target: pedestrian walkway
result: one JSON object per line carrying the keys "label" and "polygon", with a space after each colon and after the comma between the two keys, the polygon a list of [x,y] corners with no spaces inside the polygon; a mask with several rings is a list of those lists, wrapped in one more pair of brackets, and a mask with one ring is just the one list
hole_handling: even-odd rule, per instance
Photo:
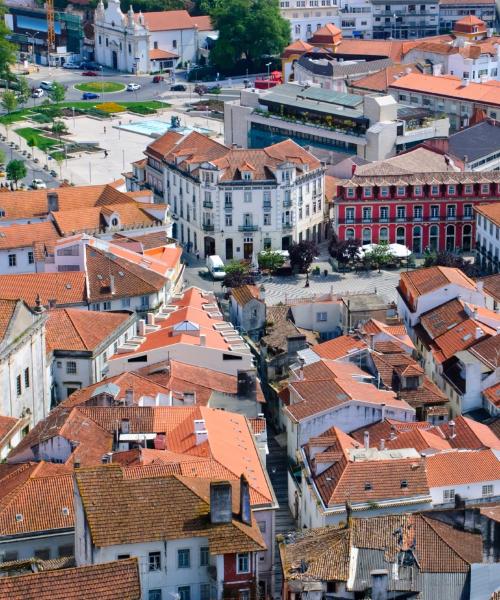
{"label": "pedestrian walkway", "polygon": [[[287,533],[294,530],[296,526],[288,507],[287,457],[286,452],[286,447],[281,447],[276,440],[275,435],[277,434],[268,426],[268,443],[269,453],[267,457],[267,468],[272,485],[279,504],[279,508],[276,512],[275,521],[275,531],[276,535]],[[282,581],[281,566],[278,546],[276,543],[275,554],[275,583],[274,598],[281,598],[281,591]]]}

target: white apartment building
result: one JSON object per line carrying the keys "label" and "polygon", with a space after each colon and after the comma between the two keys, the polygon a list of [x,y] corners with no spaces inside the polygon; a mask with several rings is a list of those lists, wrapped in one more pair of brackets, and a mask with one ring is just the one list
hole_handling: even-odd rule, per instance
{"label": "white apartment building", "polygon": [[145,180],[163,191],[166,203],[170,205],[174,221],[172,234],[191,251],[200,252],[202,256],[219,255],[225,260],[244,259],[254,260],[259,252],[266,249],[288,249],[291,243],[307,239],[321,241],[326,234],[324,191],[324,171],[319,160],[290,140],[257,150],[230,148],[195,132],[186,135],[170,132],[146,147]]}
{"label": "white apartment building", "polygon": [[403,0],[373,0],[373,39],[380,39],[392,38],[397,39],[414,39],[422,37],[438,35],[439,31],[439,0],[425,0],[417,4]]}
{"label": "white apartment building", "polygon": [[500,269],[500,202],[488,205],[480,205],[475,207],[476,217],[476,259],[480,264],[483,270],[494,273],[498,273]]}
{"label": "white apartment building", "polygon": [[338,5],[337,0],[280,0],[280,7],[281,15],[290,22],[291,34],[292,40],[306,40],[313,36],[315,31],[327,24],[332,23],[338,24]]}
{"label": "white apartment building", "polygon": [[371,1],[367,0],[340,0],[339,7],[339,15],[337,25],[341,28],[343,39],[352,38],[373,39],[373,5]]}

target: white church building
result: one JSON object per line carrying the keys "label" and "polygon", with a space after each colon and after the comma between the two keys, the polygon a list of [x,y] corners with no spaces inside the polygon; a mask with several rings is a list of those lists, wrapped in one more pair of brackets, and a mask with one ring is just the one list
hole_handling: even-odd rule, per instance
{"label": "white church building", "polygon": [[186,10],[150,12],[134,14],[132,6],[125,15],[121,10],[119,0],[109,0],[107,7],[100,1],[95,12],[94,30],[95,34],[95,60],[100,64],[120,71],[132,73],[144,73],[164,71],[173,68],[182,63],[196,64],[202,56],[207,56],[209,40],[217,38],[208,16],[191,17]]}

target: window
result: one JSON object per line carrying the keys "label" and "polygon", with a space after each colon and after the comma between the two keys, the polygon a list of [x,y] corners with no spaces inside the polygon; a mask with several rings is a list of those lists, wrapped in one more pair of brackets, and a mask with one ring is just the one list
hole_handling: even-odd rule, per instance
{"label": "window", "polygon": [[188,549],[179,549],[178,552],[178,568],[190,568],[190,550]]}
{"label": "window", "polygon": [[422,219],[423,213],[423,207],[421,206],[414,206],[413,212],[414,214],[414,218],[420,220]]}
{"label": "window", "polygon": [[33,251],[28,251],[28,262],[29,264],[33,264],[34,262],[34,255]]}
{"label": "window", "polygon": [[403,227],[398,227],[396,230],[396,243],[398,244],[405,245],[405,228]]}
{"label": "window", "polygon": [[17,264],[17,258],[16,254],[9,254],[8,257],[8,261],[9,267],[15,267]]}
{"label": "window", "polygon": [[467,195],[471,195],[473,192],[473,185],[471,184],[466,184],[464,187],[464,194]]}
{"label": "window", "polygon": [[379,242],[383,242],[387,243],[389,238],[388,229],[387,227],[381,227],[379,233]]}
{"label": "window", "polygon": [[355,208],[353,207],[347,207],[345,211],[346,218],[346,222],[350,223],[354,222],[355,214]]}
{"label": "window", "polygon": [[252,179],[252,175],[251,172],[247,171],[243,171],[242,174],[242,179],[248,181]]}
{"label": "window", "polygon": [[372,197],[372,187],[367,187],[369,186],[365,187],[364,188],[364,195],[367,199],[368,198]]}
{"label": "window", "polygon": [[439,205],[433,205],[432,204],[430,213],[431,219],[438,219],[440,215],[440,209]]}
{"label": "window", "polygon": [[207,547],[200,547],[200,565],[201,567],[205,567],[209,565],[209,548]]}
{"label": "window", "polygon": [[352,228],[347,228],[345,234],[345,240],[354,239],[355,235],[354,229]]}
{"label": "window", "polygon": [[149,571],[157,571],[161,569],[161,553],[159,552],[150,552],[149,555]]}
{"label": "window", "polygon": [[210,584],[206,583],[202,583],[201,585],[200,583],[200,600],[210,600]]}
{"label": "window", "polygon": [[17,375],[16,380],[16,391],[18,396],[20,396],[22,392],[22,388],[21,375]]}
{"label": "window", "polygon": [[464,217],[469,217],[469,218],[473,216],[472,206],[471,204],[468,204],[464,205]]}
{"label": "window", "polygon": [[402,206],[398,206],[397,209],[397,219],[400,220],[405,220],[406,218],[406,207]]}
{"label": "window", "polygon": [[356,194],[355,193],[355,189],[353,188],[347,188],[346,191],[346,196],[349,198],[354,198]]}
{"label": "window", "polygon": [[406,194],[406,190],[405,186],[398,186],[397,189],[397,196],[403,196]]}
{"label": "window", "polygon": [[455,218],[456,214],[456,205],[447,205],[447,217],[450,218]]}
{"label": "window", "polygon": [[431,188],[431,195],[434,196],[438,196],[440,195],[439,190],[439,185],[432,185]]}
{"label": "window", "polygon": [[117,555],[117,560],[125,560],[130,558],[130,554],[119,554],[121,555]]}
{"label": "window", "polygon": [[130,306],[130,298],[122,298],[121,301],[121,307],[124,308],[129,308]]}
{"label": "window", "polygon": [[387,207],[380,207],[380,220],[385,221],[387,221],[389,217],[389,208]]}
{"label": "window", "polygon": [[379,196],[383,198],[385,198],[389,197],[389,187],[383,186],[385,187],[381,187],[379,191]]}
{"label": "window", "polygon": [[371,233],[371,229],[369,228],[363,228],[362,235],[362,241],[363,245],[368,244],[370,244],[372,240]]}
{"label": "window", "polygon": [[177,40],[172,40],[172,46],[175,50],[177,47]]}
{"label": "window", "polygon": [[246,589],[244,589],[238,591],[238,600],[250,600],[250,590]]}
{"label": "window", "polygon": [[149,308],[149,296],[146,295],[141,297],[141,308]]}
{"label": "window", "polygon": [[371,222],[372,212],[372,211],[371,207],[363,207],[363,222]]}
{"label": "window", "polygon": [[454,185],[448,185],[447,187],[447,191],[448,195],[455,195],[456,193],[456,186]]}
{"label": "window", "polygon": [[103,304],[103,309],[104,311],[112,309],[111,308],[111,302],[109,301],[104,301]]}
{"label": "window", "polygon": [[271,213],[264,213],[264,217],[263,222],[264,225],[271,225]]}
{"label": "window", "polygon": [[118,218],[114,217],[113,217],[111,221],[111,225],[114,227],[115,227],[119,225],[119,221]]}
{"label": "window", "polygon": [[182,587],[178,587],[177,591],[178,591],[179,600],[191,600],[190,587],[191,586],[180,586]]}
{"label": "window", "polygon": [[76,374],[77,372],[77,365],[76,361],[67,361],[66,366],[66,373],[69,374]]}
{"label": "window", "polygon": [[453,489],[445,489],[447,490],[443,490],[443,502],[450,502],[454,501],[455,495],[455,490]]}
{"label": "window", "polygon": [[148,593],[148,600],[162,600],[162,593],[161,589],[150,589]]}
{"label": "window", "polygon": [[128,47],[128,53],[131,54],[132,52],[131,44],[129,42]]}
{"label": "window", "polygon": [[252,202],[252,192],[250,191],[245,191],[244,194],[244,201],[245,203],[249,203]]}
{"label": "window", "polygon": [[49,560],[50,558],[50,549],[48,548],[42,548],[44,549],[39,549],[34,551],[34,557],[43,560]]}
{"label": "window", "polygon": [[494,488],[493,484],[482,485],[482,496],[485,497],[489,497],[494,495]]}
{"label": "window", "polygon": [[230,214],[226,214],[225,217],[225,226],[228,227],[232,227],[233,223],[232,215]]}
{"label": "window", "polygon": [[414,195],[417,196],[421,196],[422,194],[422,186],[418,185],[415,185],[414,188]]}
{"label": "window", "polygon": [[106,37],[105,42],[106,47],[110,46],[109,45],[109,39],[107,38]]}
{"label": "window", "polygon": [[243,573],[249,573],[250,571],[250,564],[249,553],[239,553],[241,554],[237,554],[237,572],[238,574]]}
{"label": "window", "polygon": [[257,523],[262,534],[266,533],[266,522],[264,521],[258,521]]}
{"label": "window", "polygon": [[30,386],[30,379],[29,368],[25,368],[24,371],[24,378],[25,388],[29,388]]}
{"label": "window", "polygon": [[317,312],[316,315],[316,321],[319,322],[323,322],[327,321],[327,313],[325,312]]}
{"label": "window", "polygon": [[484,183],[482,184],[481,185],[481,194],[489,194],[490,190],[490,186],[488,183]]}

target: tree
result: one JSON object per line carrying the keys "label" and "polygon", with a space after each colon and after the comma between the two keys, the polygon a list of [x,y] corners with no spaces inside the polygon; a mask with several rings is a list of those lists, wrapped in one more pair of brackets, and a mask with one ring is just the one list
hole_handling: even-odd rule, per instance
{"label": "tree", "polygon": [[480,267],[465,260],[463,257],[448,251],[443,251],[439,252],[435,252],[427,253],[424,262],[424,267],[441,266],[457,268],[463,271],[467,276],[472,277],[478,276],[480,273]]}
{"label": "tree", "polygon": [[270,273],[274,272],[284,265],[285,259],[281,252],[269,250],[262,252],[258,255],[258,260],[259,268]]}
{"label": "tree", "polygon": [[381,243],[374,246],[371,251],[364,253],[364,258],[367,263],[375,264],[380,272],[381,267],[393,260],[393,255],[388,244],[386,243]]}
{"label": "tree", "polygon": [[5,79],[11,79],[10,66],[16,63],[16,46],[8,41],[6,36],[11,33],[4,20],[4,15],[6,11],[4,4],[0,1],[0,78]]}
{"label": "tree", "polygon": [[270,56],[279,55],[290,40],[290,26],[288,21],[281,17],[279,4],[279,0],[227,0],[217,4],[210,14],[215,29],[219,32],[219,36],[211,53],[210,60],[218,68],[224,72],[241,59],[245,60],[249,68],[260,58],[264,55]]}
{"label": "tree", "polygon": [[355,259],[358,250],[361,245],[360,240],[351,238],[344,240],[340,240],[334,235],[331,240],[328,249],[331,256],[336,260],[338,264],[344,267]]}
{"label": "tree", "polygon": [[232,260],[225,265],[225,277],[223,281],[223,285],[228,288],[237,287],[254,282],[250,274],[250,266],[247,261]]}
{"label": "tree", "polygon": [[66,94],[66,90],[65,86],[57,82],[53,82],[51,90],[49,92],[49,96],[52,102],[57,103],[63,102]]}
{"label": "tree", "polygon": [[6,170],[7,178],[15,182],[16,187],[19,180],[24,178],[27,174],[27,169],[24,161],[15,159],[10,161],[7,166]]}
{"label": "tree", "polygon": [[52,125],[52,133],[58,137],[60,142],[61,136],[68,132],[68,130],[66,125],[63,121],[57,120],[59,121],[54,121]]}
{"label": "tree", "polygon": [[318,252],[317,246],[314,242],[307,240],[296,243],[292,243],[288,250],[289,254],[290,262],[292,269],[296,270],[302,273],[308,273],[309,268]]}
{"label": "tree", "polygon": [[21,103],[25,103],[30,99],[31,89],[26,77],[20,76],[17,81],[18,87],[18,98]]}
{"label": "tree", "polygon": [[3,108],[9,113],[13,112],[17,108],[18,104],[18,100],[14,92],[6,89],[2,97],[1,103]]}

